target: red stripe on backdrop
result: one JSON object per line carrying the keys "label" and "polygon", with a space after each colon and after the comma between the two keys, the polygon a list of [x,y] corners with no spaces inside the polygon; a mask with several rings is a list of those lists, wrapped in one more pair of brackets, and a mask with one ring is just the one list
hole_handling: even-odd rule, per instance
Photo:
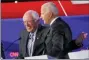
{"label": "red stripe on backdrop", "polygon": [[[48,1],[38,1],[36,2],[20,2],[16,4],[17,3],[3,3],[1,4],[2,10],[1,14],[2,14],[1,18],[21,18],[26,11],[30,9],[33,10],[37,11],[40,15],[40,9],[42,4],[46,3]],[[64,15],[64,14],[58,2],[59,1],[51,1],[55,3],[60,11],[59,15]]]}
{"label": "red stripe on backdrop", "polygon": [[[40,11],[41,5],[49,1],[36,1],[34,2],[18,2],[17,4],[15,3],[1,3],[1,10],[2,10],[1,14],[1,18],[21,18],[26,11],[30,9],[35,10],[40,14]],[[72,4],[70,0],[68,1],[69,0],[65,1],[62,0],[61,3],[63,6],[65,10],[68,15],[68,16],[75,15],[89,15],[89,11],[88,13],[89,9],[89,4]],[[59,5],[58,0],[56,1],[51,1],[54,2],[56,4],[59,10],[59,15],[61,16],[65,16],[65,15],[61,7],[60,8],[60,3]]]}
{"label": "red stripe on backdrop", "polygon": [[5,18],[21,18],[26,11],[30,9],[33,10],[37,10],[35,11],[40,12],[40,7],[43,3],[42,1],[41,3],[39,2],[40,3],[34,2],[18,2],[20,3],[15,4],[17,3],[3,3],[1,4],[2,10],[2,16],[0,17]]}
{"label": "red stripe on backdrop", "polygon": [[68,15],[89,15],[89,4],[72,4],[71,0],[67,1],[69,0],[65,1],[61,1],[61,3],[63,6],[65,10]]}

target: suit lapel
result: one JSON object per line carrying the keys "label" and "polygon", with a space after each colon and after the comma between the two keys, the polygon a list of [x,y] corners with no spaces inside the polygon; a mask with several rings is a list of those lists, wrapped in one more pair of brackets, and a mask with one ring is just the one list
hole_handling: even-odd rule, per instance
{"label": "suit lapel", "polygon": [[43,26],[39,25],[36,35],[36,36],[33,49],[33,54],[36,48],[36,46],[41,45],[39,44],[43,43],[43,40],[41,40],[42,32],[41,34],[42,27]]}
{"label": "suit lapel", "polygon": [[57,26],[59,24],[63,24],[59,22],[63,21],[59,16],[53,23],[51,26],[53,28]]}
{"label": "suit lapel", "polygon": [[46,41],[45,41],[47,45],[51,39],[52,41],[52,36],[54,28],[57,24],[59,22],[58,18],[59,19],[58,17],[49,28],[46,35],[47,35],[46,37]]}

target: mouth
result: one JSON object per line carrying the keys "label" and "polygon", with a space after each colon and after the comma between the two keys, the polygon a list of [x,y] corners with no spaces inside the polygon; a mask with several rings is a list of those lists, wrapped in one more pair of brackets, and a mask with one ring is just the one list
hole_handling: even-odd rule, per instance
{"label": "mouth", "polygon": [[31,32],[32,28],[30,27],[25,28],[27,29],[27,31]]}
{"label": "mouth", "polygon": [[31,27],[27,27],[27,29],[31,29]]}

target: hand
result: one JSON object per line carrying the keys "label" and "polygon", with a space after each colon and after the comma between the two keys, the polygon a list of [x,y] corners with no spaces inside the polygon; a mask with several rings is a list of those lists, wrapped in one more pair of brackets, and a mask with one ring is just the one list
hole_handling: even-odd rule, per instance
{"label": "hand", "polygon": [[77,45],[80,44],[82,44],[82,41],[86,39],[88,34],[88,33],[83,32],[81,33],[80,33],[75,42]]}

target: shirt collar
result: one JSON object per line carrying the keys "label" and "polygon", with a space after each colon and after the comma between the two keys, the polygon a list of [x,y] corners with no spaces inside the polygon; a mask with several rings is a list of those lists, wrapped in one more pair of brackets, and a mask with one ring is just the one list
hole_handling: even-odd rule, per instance
{"label": "shirt collar", "polygon": [[59,17],[56,17],[51,21],[50,25],[54,24],[52,23]]}
{"label": "shirt collar", "polygon": [[36,35],[38,28],[33,32],[30,32],[30,34]]}

